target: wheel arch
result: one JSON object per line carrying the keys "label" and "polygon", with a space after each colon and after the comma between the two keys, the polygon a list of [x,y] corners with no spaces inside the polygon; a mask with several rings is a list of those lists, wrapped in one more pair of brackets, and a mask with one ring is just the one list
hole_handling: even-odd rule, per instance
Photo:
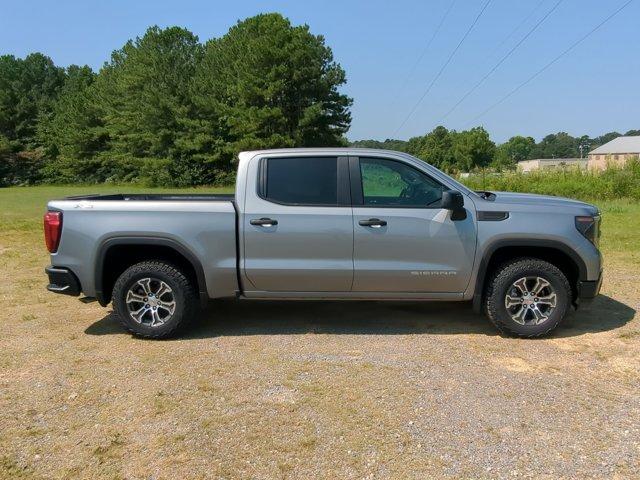
{"label": "wheel arch", "polygon": [[587,279],[587,268],[585,263],[573,249],[564,243],[554,240],[498,240],[489,245],[480,261],[476,278],[473,300],[473,309],[477,312],[481,312],[488,278],[499,265],[511,259],[521,257],[531,257],[550,262],[559,268],[566,276],[572,288],[573,300],[576,298],[578,281]]}
{"label": "wheel arch", "polygon": [[195,254],[187,247],[175,240],[161,237],[127,236],[125,237],[112,237],[102,242],[99,246],[96,254],[95,269],[95,282],[96,298],[102,306],[106,306],[111,300],[113,286],[117,278],[130,266],[141,261],[150,260],[165,260],[183,269],[186,275],[195,283],[202,306],[208,301],[208,295],[204,270],[201,263]]}

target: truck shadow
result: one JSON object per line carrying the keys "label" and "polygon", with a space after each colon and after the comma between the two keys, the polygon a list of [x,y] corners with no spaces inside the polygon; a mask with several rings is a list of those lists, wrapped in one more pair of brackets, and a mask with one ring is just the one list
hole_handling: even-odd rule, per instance
{"label": "truck shadow", "polygon": [[[219,336],[302,334],[308,333],[331,334],[395,335],[400,334],[468,334],[499,335],[496,330],[483,315],[474,314],[469,303],[446,302],[328,301],[217,301],[211,303],[198,322],[183,333],[181,339],[214,337]],[[553,337],[568,337],[611,330],[622,327],[634,318],[636,311],[611,297],[600,295],[589,308],[573,311],[560,328],[554,332]],[[123,330],[114,314],[109,314],[88,327],[84,332],[91,335],[123,334]]]}

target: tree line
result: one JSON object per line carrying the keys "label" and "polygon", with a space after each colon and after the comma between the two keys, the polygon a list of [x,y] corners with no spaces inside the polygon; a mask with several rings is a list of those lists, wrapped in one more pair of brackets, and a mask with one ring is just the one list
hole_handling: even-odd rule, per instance
{"label": "tree line", "polygon": [[337,62],[322,36],[312,34],[307,26],[294,26],[280,14],[261,14],[239,22],[223,36],[200,43],[197,36],[182,27],[149,28],[143,36],[129,41],[114,53],[97,73],[87,66],[58,67],[45,55],[36,52],[22,59],[9,55],[0,56],[0,175],[5,184],[51,182],[116,182],[139,181],[161,185],[189,185],[226,183],[233,170],[231,162],[238,151],[258,148],[328,146],[344,145],[351,118],[351,99],[338,91],[346,81],[345,72]]}
{"label": "tree line", "polygon": [[[423,136],[413,137],[407,141],[390,139],[384,141],[364,140],[352,142],[351,146],[365,148],[381,148],[401,151],[412,154],[441,169],[451,173],[472,171],[487,168],[498,171],[515,169],[518,161],[537,158],[575,158],[586,157],[589,151],[622,135],[618,132],[611,132],[592,138],[588,136],[574,137],[565,132],[546,135],[539,143],[533,138],[518,135],[501,144],[497,144],[491,140],[487,131],[482,126],[463,131],[449,130],[443,126],[439,126]],[[640,136],[640,130],[629,130],[623,135]]]}
{"label": "tree line", "polygon": [[[125,42],[96,73],[88,66],[71,65],[63,69],[42,53],[34,53],[22,58],[0,55],[0,184],[142,182],[151,185],[178,186],[230,183],[234,174],[233,159],[240,150],[283,147],[339,146],[350,144],[345,136],[350,126],[352,99],[339,91],[346,82],[345,70],[336,62],[322,35],[313,35],[307,25],[295,26],[278,13],[257,15],[238,22],[225,35],[202,42],[193,33],[181,27],[151,27],[140,37]],[[513,168],[516,162],[529,158],[578,157],[582,145],[583,153],[619,135],[616,131],[593,139],[586,136],[575,138],[563,132],[549,135],[537,143],[532,137],[516,136],[497,146],[482,126],[459,132],[440,126],[427,134],[407,140],[360,140],[350,145],[406,151],[449,172],[470,171],[490,166],[498,169]],[[638,135],[639,129],[625,134]]]}

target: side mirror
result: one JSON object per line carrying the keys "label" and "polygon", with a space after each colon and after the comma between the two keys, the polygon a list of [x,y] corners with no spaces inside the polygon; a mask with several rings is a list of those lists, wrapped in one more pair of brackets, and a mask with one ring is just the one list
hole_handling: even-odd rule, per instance
{"label": "side mirror", "polygon": [[459,191],[453,190],[445,190],[442,195],[441,208],[453,211],[457,211],[464,208],[464,200],[463,196]]}

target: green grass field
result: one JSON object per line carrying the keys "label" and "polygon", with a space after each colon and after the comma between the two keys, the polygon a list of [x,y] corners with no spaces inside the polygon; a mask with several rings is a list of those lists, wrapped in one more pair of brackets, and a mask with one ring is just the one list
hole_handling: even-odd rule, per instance
{"label": "green grass field", "polygon": [[[150,192],[180,192],[225,193],[234,192],[232,187],[177,189],[136,187],[131,185],[118,186],[106,185],[97,186],[56,186],[14,187],[0,189],[0,218],[3,236],[7,235],[10,231],[39,234],[41,227],[41,220],[48,200],[61,198],[70,195],[95,193]],[[602,239],[602,249],[605,255],[614,262],[620,262],[640,266],[640,229],[634,227],[640,217],[640,201],[623,200],[592,200],[603,212]],[[15,232],[11,235],[15,241]]]}

